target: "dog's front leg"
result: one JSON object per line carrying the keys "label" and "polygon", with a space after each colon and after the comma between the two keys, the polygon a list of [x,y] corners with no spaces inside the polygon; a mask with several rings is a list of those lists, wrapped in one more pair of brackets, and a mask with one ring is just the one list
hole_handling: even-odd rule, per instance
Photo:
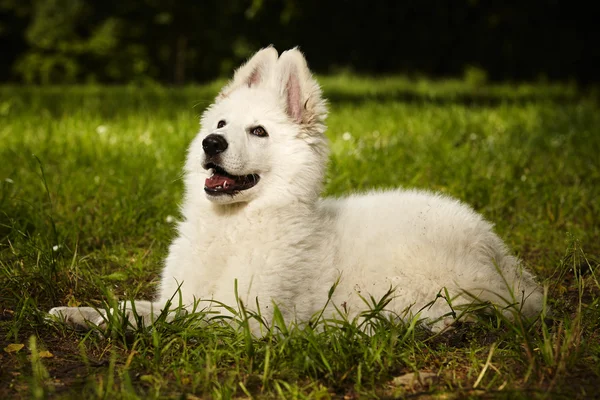
{"label": "dog's front leg", "polygon": [[[97,327],[105,330],[110,320],[118,319],[122,322],[123,318],[127,320],[127,325],[129,329],[136,329],[138,325],[149,326],[160,316],[164,307],[163,303],[155,303],[147,301],[121,302],[117,308],[112,308],[107,310],[90,307],[57,307],[53,308],[49,311],[49,315],[77,329],[89,330],[90,328]],[[166,318],[167,322],[174,318],[173,312],[169,312]]]}
{"label": "dog's front leg", "polygon": [[97,309],[92,307],[54,307],[49,312],[50,316],[61,321],[70,326],[77,329],[83,329],[87,330],[94,326],[101,326],[105,324],[106,316],[106,310]]}

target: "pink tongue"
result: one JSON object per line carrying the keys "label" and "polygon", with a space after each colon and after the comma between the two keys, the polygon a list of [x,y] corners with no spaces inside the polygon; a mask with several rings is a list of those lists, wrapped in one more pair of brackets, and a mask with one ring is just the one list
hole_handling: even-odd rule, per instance
{"label": "pink tongue", "polygon": [[220,186],[224,188],[233,186],[235,184],[235,180],[231,178],[215,174],[205,180],[205,187],[212,189],[217,187]]}

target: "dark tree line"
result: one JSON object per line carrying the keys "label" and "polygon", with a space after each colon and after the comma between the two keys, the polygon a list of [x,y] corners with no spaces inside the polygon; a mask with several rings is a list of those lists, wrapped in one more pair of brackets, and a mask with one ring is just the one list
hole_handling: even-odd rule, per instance
{"label": "dark tree line", "polygon": [[258,48],[273,43],[279,50],[299,45],[305,52],[313,68],[322,73],[346,69],[358,72],[423,74],[433,76],[461,75],[469,65],[482,69],[493,79],[529,80],[534,79],[598,81],[599,39],[598,17],[586,3],[573,1],[431,0],[380,1],[258,0],[0,0],[0,81],[55,83],[96,81],[101,82],[137,82],[154,81],[177,84],[207,80],[225,74]]}

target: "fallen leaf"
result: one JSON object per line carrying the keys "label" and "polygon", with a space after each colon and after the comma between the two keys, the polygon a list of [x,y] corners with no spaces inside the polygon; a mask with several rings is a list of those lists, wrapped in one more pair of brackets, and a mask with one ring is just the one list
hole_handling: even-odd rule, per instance
{"label": "fallen leaf", "polygon": [[39,357],[42,358],[51,358],[55,356],[49,351],[45,350],[46,351],[40,351],[39,353]]}
{"label": "fallen leaf", "polygon": [[24,346],[24,344],[8,344],[4,349],[5,352],[10,353],[15,353],[21,350]]}

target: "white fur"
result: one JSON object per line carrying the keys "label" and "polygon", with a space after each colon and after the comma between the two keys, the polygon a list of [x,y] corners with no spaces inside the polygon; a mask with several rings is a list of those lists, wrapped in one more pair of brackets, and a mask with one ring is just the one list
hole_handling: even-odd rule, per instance
{"label": "white fur", "polygon": [[[541,310],[542,294],[530,273],[524,270],[493,231],[491,225],[469,207],[449,197],[423,191],[405,190],[374,192],[337,199],[320,199],[328,152],[324,122],[327,110],[319,86],[313,78],[301,53],[296,49],[286,51],[278,59],[276,50],[270,47],[259,52],[237,71],[232,81],[221,92],[214,103],[203,115],[200,132],[191,144],[185,168],[185,197],[182,210],[184,219],[178,226],[178,235],[171,245],[162,275],[160,292],[156,303],[136,302],[137,313],[145,317],[161,309],[180,287],[183,304],[190,306],[197,300],[216,300],[235,307],[234,283],[237,279],[239,299],[252,309],[259,299],[263,314],[268,317],[275,301],[287,317],[305,321],[326,304],[329,289],[340,279],[327,313],[337,307],[353,316],[367,308],[360,296],[380,298],[391,288],[396,289],[388,310],[400,316],[420,315],[431,324],[451,310],[441,299],[428,306],[446,288],[457,305],[473,301],[464,292],[503,306],[513,302],[527,316],[533,316]],[[260,180],[257,185],[234,196],[211,196],[204,193],[204,181],[210,174],[203,166],[207,159],[201,141],[210,134],[223,135],[229,146],[221,156],[220,166],[233,175],[259,174]],[[86,319],[99,323],[102,317],[94,310],[60,307],[50,311],[63,316],[74,325],[83,325]],[[249,130],[258,124],[267,130],[269,137],[254,137]],[[216,129],[220,120],[228,122],[224,127]],[[443,327],[438,320],[434,330]]]}

